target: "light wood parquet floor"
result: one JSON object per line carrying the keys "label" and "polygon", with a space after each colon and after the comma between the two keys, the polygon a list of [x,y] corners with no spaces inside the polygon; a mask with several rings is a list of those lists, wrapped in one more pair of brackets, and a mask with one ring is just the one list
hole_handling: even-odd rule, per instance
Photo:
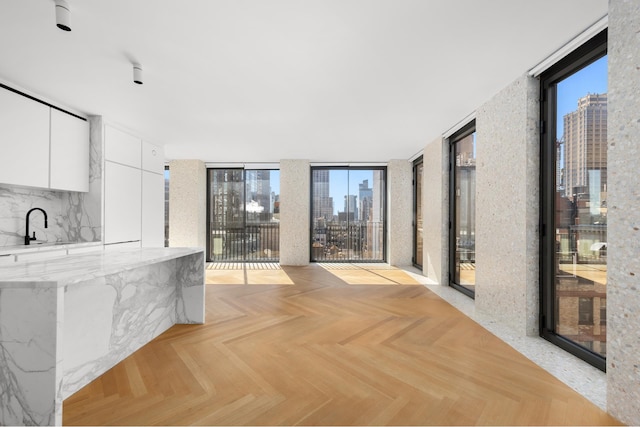
{"label": "light wood parquet floor", "polygon": [[359,267],[349,271],[350,285],[332,270],[316,264],[303,267],[281,267],[281,272],[294,284],[270,285],[254,276],[253,283],[222,285],[210,277],[206,297],[207,321],[205,325],[176,325],[64,402],[64,425],[610,425],[618,422],[421,285],[399,283],[406,279],[391,268],[382,277],[393,283],[369,285],[353,278],[359,268],[365,277],[372,271]]}

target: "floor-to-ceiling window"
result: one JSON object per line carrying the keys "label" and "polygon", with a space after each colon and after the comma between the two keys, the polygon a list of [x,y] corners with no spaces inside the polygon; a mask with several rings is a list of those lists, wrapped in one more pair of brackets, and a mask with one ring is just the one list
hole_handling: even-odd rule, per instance
{"label": "floor-to-ceiling window", "polygon": [[450,237],[449,241],[450,255],[449,281],[451,286],[472,297],[475,295],[475,254],[476,184],[476,144],[475,121],[473,121],[454,134],[449,138],[450,146]]}
{"label": "floor-to-ceiling window", "polygon": [[386,167],[333,167],[313,167],[311,173],[311,261],[354,261],[363,262],[384,261],[386,257],[385,246]]}
{"label": "floor-to-ceiling window", "polygon": [[541,332],[542,336],[604,370],[606,353],[607,222],[607,177],[610,172],[607,167],[607,80],[606,31],[594,38],[542,75],[542,114],[544,122],[542,137],[541,215],[542,219],[541,262]]}
{"label": "floor-to-ceiling window", "polygon": [[278,170],[254,169],[208,169],[208,261],[277,261],[279,257],[279,189],[280,179]]}
{"label": "floor-to-ceiling window", "polygon": [[169,199],[170,177],[170,173],[169,166],[165,166],[164,173],[164,193],[165,199],[164,197],[165,203],[164,202],[165,210],[165,217],[164,237],[165,235],[164,242],[164,246],[166,247],[170,246],[169,241]]}
{"label": "floor-to-ceiling window", "polygon": [[423,220],[422,203],[423,181],[423,158],[421,157],[414,161],[413,166],[413,203],[414,207],[413,218],[413,234],[414,238],[413,245],[413,258],[412,256],[413,265],[419,268],[422,268],[423,258]]}

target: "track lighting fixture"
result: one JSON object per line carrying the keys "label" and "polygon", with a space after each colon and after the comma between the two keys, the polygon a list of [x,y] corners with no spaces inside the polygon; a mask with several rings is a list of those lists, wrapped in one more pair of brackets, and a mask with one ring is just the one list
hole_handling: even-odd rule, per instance
{"label": "track lighting fixture", "polygon": [[56,23],[57,27],[64,31],[71,31],[70,22],[70,9],[68,4],[66,0],[55,0],[55,5]]}
{"label": "track lighting fixture", "polygon": [[134,83],[139,84],[143,84],[142,75],[142,68],[140,64],[134,63],[133,66],[133,79]]}

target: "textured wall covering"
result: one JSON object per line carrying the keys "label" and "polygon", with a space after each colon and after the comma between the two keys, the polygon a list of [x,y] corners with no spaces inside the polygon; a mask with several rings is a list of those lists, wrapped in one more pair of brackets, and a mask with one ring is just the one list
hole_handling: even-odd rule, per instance
{"label": "textured wall covering", "polygon": [[286,159],[280,161],[280,264],[285,265],[308,265],[310,257],[309,247],[310,199],[310,165],[308,160],[294,160]]}
{"label": "textured wall covering", "polygon": [[608,57],[609,77],[608,108],[608,244],[607,335],[607,410],[622,422],[632,425],[640,425],[640,192],[638,166],[640,155],[640,73],[640,1],[611,0],[609,6]]}
{"label": "textured wall covering", "polygon": [[26,213],[33,207],[40,207],[48,213],[48,228],[44,228],[43,215],[39,212],[34,212],[30,218],[30,232],[35,231],[38,240],[53,242],[57,241],[72,242],[93,242],[102,240],[101,231],[102,159],[102,117],[91,117],[89,121],[91,130],[90,137],[90,187],[88,193],[55,191],[51,190],[0,185],[0,246],[20,245],[24,243]]}
{"label": "textured wall covering", "polygon": [[448,285],[448,199],[448,153],[443,138],[438,138],[425,147],[423,157],[423,224],[424,228],[423,243],[423,274],[430,279],[442,285]]}
{"label": "textured wall covering", "polygon": [[169,165],[170,174],[169,185],[169,246],[174,247],[206,247],[206,166],[201,160],[172,160]]}
{"label": "textured wall covering", "polygon": [[412,164],[407,160],[392,160],[388,162],[387,171],[387,184],[388,222],[388,261],[391,265],[404,266],[412,264],[413,240],[413,230],[412,226],[413,210],[412,177]]}
{"label": "textured wall covering", "polygon": [[539,244],[537,231],[539,215],[539,134],[537,125],[539,121],[539,82],[525,74],[496,95],[476,112],[477,195],[476,212],[476,308],[499,318],[526,334],[535,335],[538,330],[538,258]]}

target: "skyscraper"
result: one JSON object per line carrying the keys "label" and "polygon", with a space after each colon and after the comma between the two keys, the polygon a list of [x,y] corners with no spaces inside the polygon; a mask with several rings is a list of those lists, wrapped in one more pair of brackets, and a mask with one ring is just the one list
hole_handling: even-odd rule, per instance
{"label": "skyscraper", "polygon": [[598,192],[606,192],[607,178],[607,93],[603,94],[589,94],[578,100],[578,109],[564,116],[564,134],[563,138],[565,146],[564,158],[565,166],[565,195],[572,200],[582,193],[590,193],[592,204],[595,196],[599,198]]}
{"label": "skyscraper", "polygon": [[348,218],[352,220],[358,219],[358,215],[357,196],[355,195],[344,195],[344,212],[348,214]]}
{"label": "skyscraper", "polygon": [[373,192],[372,188],[369,187],[369,180],[363,180],[363,182],[359,184],[359,220],[364,221],[368,221],[371,213]]}
{"label": "skyscraper", "polygon": [[333,217],[333,206],[332,199],[330,196],[330,170],[318,169],[313,171],[313,181],[314,185],[313,194],[313,211],[312,213],[314,222],[322,217],[326,221],[332,221]]}

